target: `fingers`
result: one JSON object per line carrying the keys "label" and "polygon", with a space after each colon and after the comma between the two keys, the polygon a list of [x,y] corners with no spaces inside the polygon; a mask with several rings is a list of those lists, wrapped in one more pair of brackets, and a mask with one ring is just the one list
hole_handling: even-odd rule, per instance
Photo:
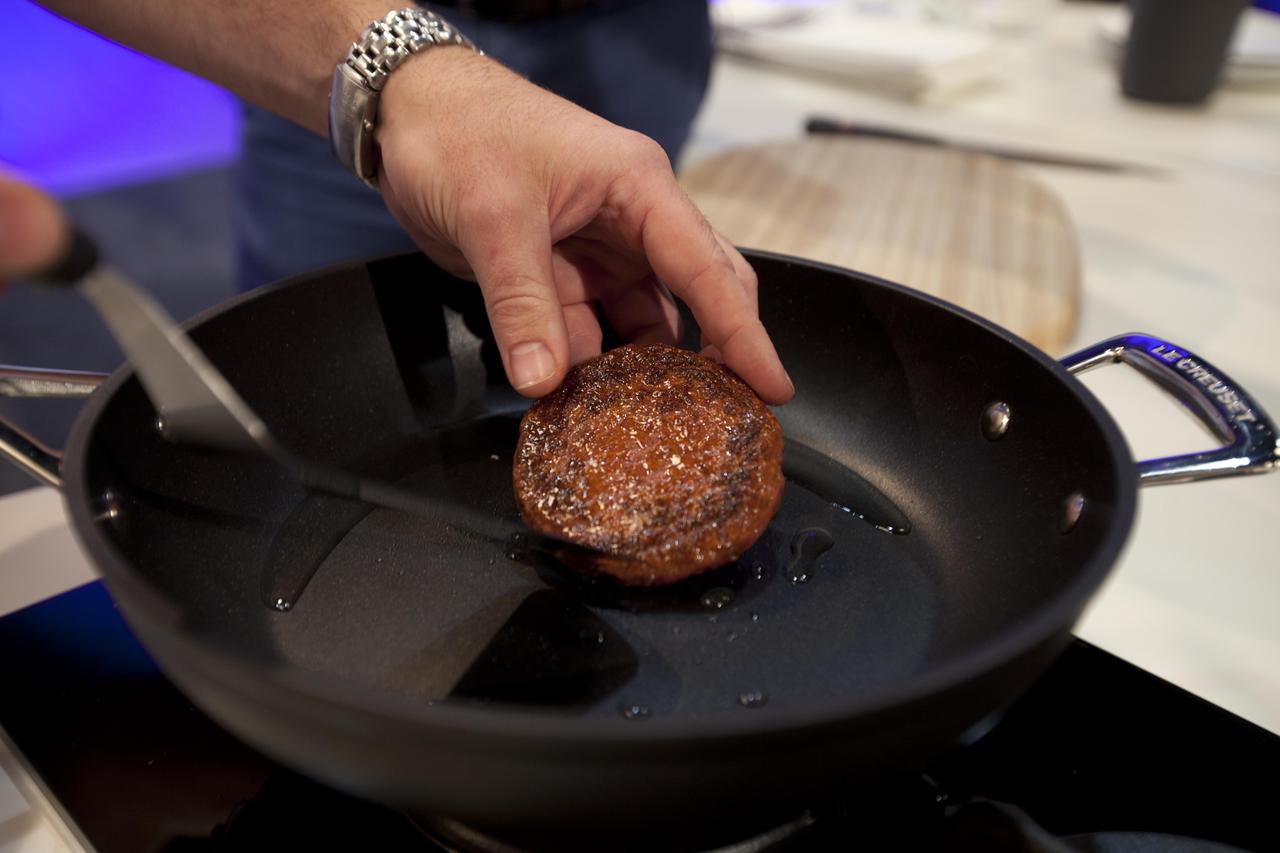
{"label": "fingers", "polygon": [[754,270],[733,244],[717,231],[713,231],[718,244],[729,258],[740,283],[748,297],[752,313],[758,315],[758,278]]}
{"label": "fingers", "polygon": [[[460,246],[484,295],[487,311],[511,386],[527,397],[541,397],[555,388],[563,378],[571,359],[569,332],[553,277],[550,233],[544,210],[528,205],[512,205],[479,210],[466,216]],[[583,330],[581,316],[574,320],[581,334]]]}
{"label": "fingers", "polygon": [[678,344],[681,324],[678,309],[672,296],[657,280],[651,276],[636,284],[606,292],[601,298],[601,305],[612,326],[620,336],[627,340],[639,343],[655,343]]}
{"label": "fingers", "polygon": [[[722,249],[730,259],[737,275],[750,302],[752,312],[758,316],[758,278],[754,270],[733,244],[728,241],[723,235],[716,231],[715,236],[718,243]],[[712,345],[704,333],[701,337],[700,352],[703,356],[719,363],[724,363],[724,358],[716,346]]]}
{"label": "fingers", "polygon": [[569,362],[571,366],[601,354],[602,338],[602,330],[593,308],[589,303],[578,303],[564,306],[563,313],[569,341]]}
{"label": "fingers", "polygon": [[705,341],[719,352],[725,362],[767,402],[778,404],[788,401],[795,391],[755,310],[754,279],[749,286],[739,276],[732,253],[726,252],[712,228],[672,181],[627,213],[638,218],[642,247],[659,278],[690,306],[701,327]]}
{"label": "fingers", "polygon": [[676,344],[681,334],[680,315],[673,296],[653,275],[647,263],[595,240],[575,237],[562,242],[554,249],[554,267],[560,300],[566,305],[578,302],[598,301],[615,332],[624,339],[641,343],[658,342]]}
{"label": "fingers", "polygon": [[0,174],[0,281],[35,273],[54,264],[62,253],[69,235],[66,220],[57,204],[48,196],[32,187]]}

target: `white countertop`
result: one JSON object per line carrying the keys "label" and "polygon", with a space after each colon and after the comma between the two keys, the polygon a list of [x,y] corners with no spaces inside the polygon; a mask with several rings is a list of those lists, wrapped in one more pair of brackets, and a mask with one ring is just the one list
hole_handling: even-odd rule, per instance
{"label": "white countertop", "polygon": [[[684,163],[745,142],[795,137],[813,113],[942,134],[971,141],[1051,148],[1060,152],[1142,162],[1172,169],[1172,178],[1161,180],[1049,168],[1027,168],[1061,196],[1080,231],[1086,285],[1079,328],[1071,349],[1123,332],[1148,330],[1195,350],[1229,373],[1274,414],[1280,415],[1280,383],[1271,356],[1273,331],[1280,328],[1280,90],[1224,90],[1206,109],[1172,109],[1133,104],[1119,98],[1114,72],[1098,52],[1092,25],[1096,8],[1065,6],[1044,32],[1011,44],[1011,72],[986,89],[943,104],[909,104],[817,78],[727,58],[718,60],[711,94]],[[1280,732],[1280,568],[1271,546],[1280,515],[1280,475],[1144,489],[1139,519],[1115,572],[1077,630],[1080,636],[1275,732]],[[73,541],[55,491],[34,489],[0,499],[0,613],[9,612],[92,579],[93,572]],[[1203,449],[1209,439],[1174,404],[1119,367],[1084,377],[1113,412],[1139,457]],[[17,781],[16,789],[0,777],[0,829],[0,853],[72,849],[69,835],[37,801],[41,798],[0,741],[0,765]]]}

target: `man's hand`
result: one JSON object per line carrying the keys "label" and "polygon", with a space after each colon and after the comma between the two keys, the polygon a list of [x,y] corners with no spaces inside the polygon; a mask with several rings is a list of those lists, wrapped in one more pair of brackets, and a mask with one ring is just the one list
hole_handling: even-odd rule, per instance
{"label": "man's hand", "polygon": [[377,137],[383,157],[379,185],[392,213],[432,259],[452,273],[479,281],[509,379],[522,394],[535,397],[553,391],[571,365],[601,352],[597,304],[618,334],[633,340],[675,342],[679,331],[673,293],[688,304],[702,329],[704,352],[731,367],[768,403],[785,403],[795,391],[757,314],[755,274],[739,253],[711,227],[682,192],[660,147],[648,138],[616,126],[520,78],[491,60],[454,47],[432,50],[411,59],[392,75],[382,96]]}
{"label": "man's hand", "polygon": [[[383,158],[382,191],[393,213],[437,264],[479,280],[511,383],[530,396],[545,394],[557,385],[571,363],[599,352],[600,332],[593,306],[598,305],[620,334],[641,339],[672,340],[677,315],[669,291],[688,303],[704,332],[704,346],[747,381],[767,403],[785,403],[794,390],[756,313],[755,276],[741,256],[713,231],[682,192],[657,144],[615,126],[531,84],[496,63],[460,47],[440,47],[411,57],[391,75],[380,100],[377,136]],[[333,69],[364,26],[392,8],[388,0],[239,0],[186,4],[177,13],[169,0],[40,0],[55,11],[144,52],[184,67],[318,133],[326,133],[328,92]]]}
{"label": "man's hand", "polygon": [[67,225],[59,207],[51,198],[30,186],[0,172],[0,289],[9,280],[39,271],[53,264],[62,252],[68,238]]}

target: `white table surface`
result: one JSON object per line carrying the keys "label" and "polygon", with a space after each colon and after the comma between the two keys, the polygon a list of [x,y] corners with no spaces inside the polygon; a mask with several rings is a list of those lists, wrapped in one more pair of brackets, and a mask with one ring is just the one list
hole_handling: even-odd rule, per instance
{"label": "white table surface", "polygon": [[[1080,325],[1071,349],[1125,331],[1146,331],[1167,336],[1214,361],[1280,415],[1280,379],[1273,365],[1273,340],[1280,318],[1280,90],[1223,90],[1206,109],[1173,109],[1134,104],[1119,98],[1114,71],[1097,51],[1091,7],[1068,6],[1040,33],[1011,43],[1011,72],[984,90],[944,104],[907,104],[830,81],[726,58],[717,61],[712,89],[683,162],[689,163],[736,144],[796,137],[808,115],[817,113],[944,134],[972,141],[1030,146],[1169,167],[1174,174],[1166,181],[1027,166],[1063,199],[1080,232],[1086,282]],[[1076,632],[1083,638],[1275,732],[1280,730],[1280,568],[1272,547],[1280,517],[1280,475],[1144,489],[1140,512],[1126,552]],[[0,614],[14,610],[94,578],[64,521],[58,494],[42,487],[0,499]],[[1208,439],[1174,404],[1119,367],[1083,378],[1115,414],[1138,457],[1202,449]],[[70,850],[76,843],[0,738],[0,828],[0,853]]]}

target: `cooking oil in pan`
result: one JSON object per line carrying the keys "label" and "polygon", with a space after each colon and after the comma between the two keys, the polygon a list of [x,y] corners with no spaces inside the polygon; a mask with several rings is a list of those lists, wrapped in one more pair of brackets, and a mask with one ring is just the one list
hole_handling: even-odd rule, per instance
{"label": "cooking oil in pan", "polygon": [[734,597],[734,593],[732,589],[727,587],[713,587],[702,594],[700,601],[701,605],[710,610],[721,610],[733,601]]}
{"label": "cooking oil in pan", "polygon": [[796,533],[791,542],[791,556],[784,569],[785,575],[792,584],[803,584],[808,582],[818,557],[833,547],[835,540],[831,533],[824,529],[815,527],[803,529]]}
{"label": "cooking oil in pan", "polygon": [[[784,452],[784,473],[793,496],[787,499],[792,520],[802,523],[797,533],[788,531],[790,555],[776,563],[791,584],[807,584],[813,577],[819,558],[834,547],[841,530],[841,517],[851,517],[883,534],[906,535],[911,529],[910,519],[885,495],[865,479],[824,454],[790,439]],[[744,585],[754,580],[763,584],[751,584],[754,590],[763,589],[775,571],[759,560],[760,548],[772,549],[767,536],[739,562],[670,588],[624,588],[590,575],[584,576],[559,562],[555,555],[528,543],[522,534],[514,534],[508,544],[507,558],[545,569],[544,578],[555,584],[568,584],[593,605],[627,610],[704,611],[708,623],[719,624],[723,612],[756,595]],[[797,506],[812,507],[815,498],[830,509],[805,512],[796,517]],[[799,489],[808,496],[793,493]]]}
{"label": "cooking oil in pan", "polygon": [[292,609],[320,567],[351,529],[373,510],[370,506],[357,501],[325,495],[314,495],[299,505],[280,528],[271,546],[263,576],[261,592],[263,600],[271,610],[283,613]]}
{"label": "cooking oil in pan", "polygon": [[[788,441],[784,451],[784,474],[791,483],[810,492],[839,510],[885,533],[903,536],[911,531],[911,522],[891,500],[862,477],[829,457],[799,442]],[[829,530],[817,526],[802,528],[793,535],[790,545],[791,556],[784,567],[784,574],[792,584],[805,584],[811,579],[817,559],[835,545],[835,538]]]}
{"label": "cooking oil in pan", "polygon": [[788,441],[784,450],[784,474],[788,480],[818,496],[836,508],[870,525],[880,531],[897,535],[905,535],[911,531],[911,522],[901,510],[877,488],[857,474],[824,454],[795,441]]}
{"label": "cooking oil in pan", "polygon": [[[365,504],[317,495],[306,501],[282,527],[265,568],[262,595],[266,606],[282,614],[292,609],[318,569],[338,543],[372,508]],[[911,521],[889,498],[862,477],[820,452],[789,438],[784,451],[784,472],[790,488],[800,488],[837,510],[885,533],[903,535],[911,530]],[[795,585],[810,581],[817,559],[835,544],[830,516],[827,521],[811,520],[826,526],[805,526],[790,538],[790,557],[785,564],[785,576]],[[708,618],[716,623],[718,612],[738,603],[732,573],[694,592],[689,609],[709,611]],[[517,533],[508,543],[506,556],[513,561],[543,564],[553,560],[553,555],[540,554]],[[741,565],[742,580],[770,581],[772,570],[749,554]],[[598,577],[577,577],[577,586],[584,592],[598,583]],[[488,562],[492,566],[502,552],[497,550]],[[494,454],[486,451],[487,464],[492,465]]]}

